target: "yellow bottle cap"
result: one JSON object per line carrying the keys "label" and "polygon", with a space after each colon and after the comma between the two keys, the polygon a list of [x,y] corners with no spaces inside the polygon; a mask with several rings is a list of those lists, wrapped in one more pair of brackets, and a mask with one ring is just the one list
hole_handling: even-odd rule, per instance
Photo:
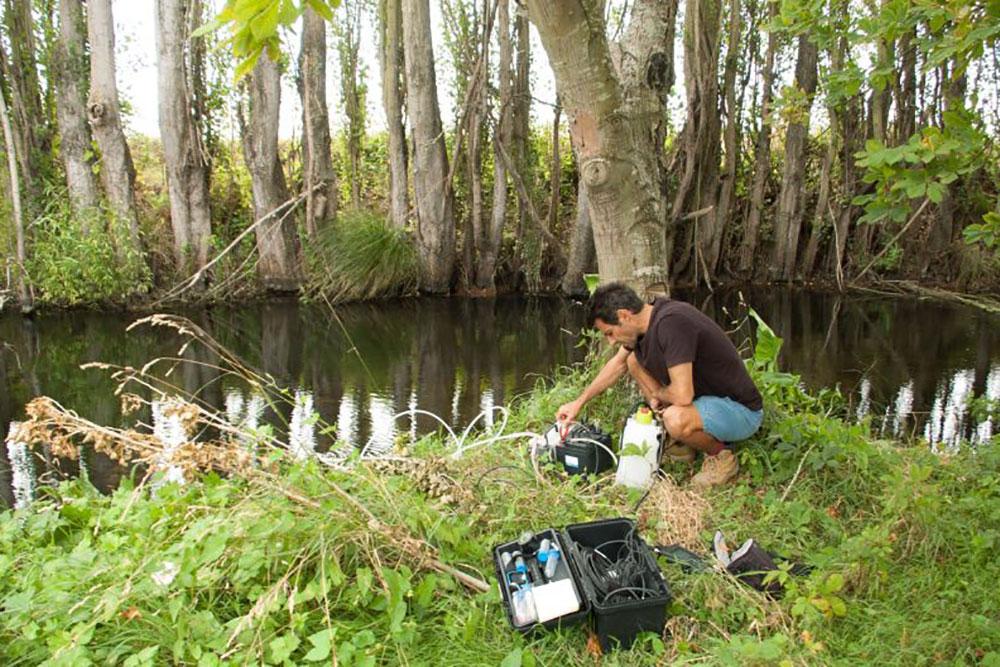
{"label": "yellow bottle cap", "polygon": [[653,414],[651,410],[647,407],[643,406],[638,409],[635,415],[635,418],[638,423],[646,425],[652,424],[653,420]]}

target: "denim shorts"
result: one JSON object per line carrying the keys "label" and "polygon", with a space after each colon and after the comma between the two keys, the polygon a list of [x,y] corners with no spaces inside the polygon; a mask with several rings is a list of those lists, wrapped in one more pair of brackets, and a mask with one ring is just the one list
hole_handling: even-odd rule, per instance
{"label": "denim shorts", "polygon": [[693,404],[698,411],[703,423],[703,429],[718,440],[727,443],[743,440],[752,436],[759,428],[762,422],[763,410],[752,410],[742,404],[727,397],[710,396],[706,395],[694,399]]}

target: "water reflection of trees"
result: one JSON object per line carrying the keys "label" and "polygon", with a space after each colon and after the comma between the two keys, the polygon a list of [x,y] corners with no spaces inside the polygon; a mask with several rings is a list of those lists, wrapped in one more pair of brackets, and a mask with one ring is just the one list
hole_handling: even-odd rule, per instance
{"label": "water reflection of trees", "polygon": [[[311,391],[322,424],[337,425],[337,431],[316,437],[320,452],[333,445],[333,435],[359,445],[373,436],[389,440],[398,432],[424,432],[438,426],[426,417],[387,424],[389,416],[415,406],[462,427],[485,407],[504,404],[558,366],[579,358],[575,334],[583,324],[583,309],[561,299],[425,299],[326,307],[306,307],[292,301],[198,311],[187,316],[254,370],[272,376],[278,386]],[[945,410],[967,391],[976,396],[1000,393],[1000,331],[996,317],[958,307],[907,300],[846,297],[789,290],[747,290],[743,296],[785,340],[781,365],[802,375],[810,387],[840,385],[851,401],[850,415],[857,414],[857,398],[864,382],[875,415],[887,417],[884,432],[924,435],[928,416],[933,412],[932,433],[944,433]],[[23,416],[23,406],[33,395],[46,394],[97,423],[119,424],[152,421],[148,408],[124,420],[107,371],[78,369],[89,360],[141,367],[153,358],[174,356],[183,341],[172,331],[147,327],[124,332],[135,316],[89,313],[51,313],[32,320],[0,317],[0,433],[5,436],[10,422]],[[183,362],[167,377],[167,365],[159,366],[163,381],[175,384],[177,393],[197,394],[210,407],[224,411],[226,392],[239,391],[247,398],[248,385],[219,370],[219,358],[199,344],[186,347]],[[738,291],[682,295],[728,328],[739,346],[748,340],[751,332]],[[292,417],[291,395],[273,392],[261,420],[282,432]],[[86,463],[96,484],[105,491],[116,485],[123,471],[103,457],[88,453]],[[0,500],[10,503],[9,469],[5,448],[0,446]],[[898,415],[896,406],[909,407],[913,414]],[[151,391],[131,387],[149,400]]]}

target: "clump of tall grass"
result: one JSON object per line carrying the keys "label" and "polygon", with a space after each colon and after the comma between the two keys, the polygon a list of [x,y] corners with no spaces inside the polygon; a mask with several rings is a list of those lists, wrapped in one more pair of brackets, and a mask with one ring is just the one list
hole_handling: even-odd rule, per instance
{"label": "clump of tall grass", "polygon": [[370,211],[351,211],[343,213],[334,224],[319,232],[315,240],[307,245],[307,283],[303,291],[306,299],[324,299],[332,303],[398,296],[413,293],[419,284],[420,270],[419,259],[415,248],[405,231],[393,227],[382,217]]}

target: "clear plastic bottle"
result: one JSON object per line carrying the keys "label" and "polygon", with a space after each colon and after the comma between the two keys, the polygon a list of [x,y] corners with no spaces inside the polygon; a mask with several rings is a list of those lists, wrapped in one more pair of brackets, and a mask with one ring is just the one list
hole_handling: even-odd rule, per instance
{"label": "clear plastic bottle", "polygon": [[544,572],[545,577],[549,582],[555,576],[561,554],[557,545],[554,542],[547,551],[547,557],[545,561]]}

